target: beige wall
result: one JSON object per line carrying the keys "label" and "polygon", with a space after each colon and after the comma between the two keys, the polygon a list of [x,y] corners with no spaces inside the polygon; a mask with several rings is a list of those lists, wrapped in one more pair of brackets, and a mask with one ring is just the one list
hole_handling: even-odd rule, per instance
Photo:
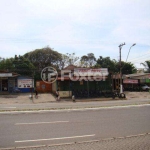
{"label": "beige wall", "polygon": [[60,98],[61,97],[71,97],[72,95],[72,91],[59,91]]}
{"label": "beige wall", "polygon": [[57,84],[58,83],[54,82],[52,84],[52,92],[56,92],[57,88]]}

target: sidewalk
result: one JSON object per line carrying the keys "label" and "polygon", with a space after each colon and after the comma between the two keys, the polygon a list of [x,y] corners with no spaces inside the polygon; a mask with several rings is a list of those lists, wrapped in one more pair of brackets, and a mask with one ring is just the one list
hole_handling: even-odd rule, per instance
{"label": "sidewalk", "polygon": [[35,97],[32,99],[30,97],[30,93],[25,94],[11,95],[0,95],[0,113],[4,113],[22,112],[31,112],[47,111],[64,110],[68,110],[75,109],[73,110],[90,109],[110,108],[119,107],[124,107],[128,106],[132,107],[137,106],[145,106],[150,105],[150,97],[149,99],[150,94],[149,93],[139,92],[141,93],[129,92],[131,93],[127,93],[127,98],[125,99],[121,99],[115,98],[117,99],[107,98],[103,98],[105,97],[99,98],[77,99],[74,103],[71,98],[61,99],[60,101],[56,101],[56,99],[53,95],[49,93],[39,94],[39,96],[37,100]]}
{"label": "sidewalk", "polygon": [[[126,137],[111,138],[107,139],[103,139],[99,140],[91,141],[76,143],[69,143],[54,145],[44,145],[38,146],[14,148],[7,148],[7,150],[9,149],[10,150],[150,150],[150,133],[146,134],[140,135],[138,135]],[[0,149],[1,150],[6,150],[4,149]]]}
{"label": "sidewalk", "polygon": [[43,103],[56,102],[56,101],[55,97],[51,94],[49,93],[45,93],[39,94],[38,98],[36,100],[34,93],[33,95],[33,99],[30,98],[31,93],[23,93],[19,94],[15,94],[11,95],[12,94],[8,95],[0,95],[0,104],[18,104],[16,103],[21,104],[30,104],[34,102],[37,103]]}
{"label": "sidewalk", "polygon": [[[39,95],[38,99],[35,98],[33,93],[33,99],[30,98],[31,93],[20,93],[22,94],[8,95],[0,95],[0,104],[29,104],[33,103],[33,102],[37,104],[38,103],[45,103],[56,102],[56,98],[50,93],[43,93],[39,94]],[[148,92],[125,92],[126,96],[126,99],[120,99],[122,100],[139,99],[150,99],[150,93]],[[76,99],[77,102],[95,101],[113,101],[113,99],[111,98],[99,97],[101,98],[90,98]],[[73,100],[70,98],[61,98],[60,102],[68,102]],[[115,98],[115,100],[120,100],[117,98]]]}

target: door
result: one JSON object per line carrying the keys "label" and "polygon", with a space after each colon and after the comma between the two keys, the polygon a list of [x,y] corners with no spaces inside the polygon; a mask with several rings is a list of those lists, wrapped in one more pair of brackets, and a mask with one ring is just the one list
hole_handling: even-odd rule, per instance
{"label": "door", "polygon": [[8,91],[8,80],[6,79],[4,80],[2,80],[2,91]]}
{"label": "door", "polygon": [[2,80],[0,78],[0,93],[2,90]]}

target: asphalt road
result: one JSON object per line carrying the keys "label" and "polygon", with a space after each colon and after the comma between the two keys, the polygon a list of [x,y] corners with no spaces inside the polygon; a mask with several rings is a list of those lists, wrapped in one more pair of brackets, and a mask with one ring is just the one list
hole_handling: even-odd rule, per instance
{"label": "asphalt road", "polygon": [[0,114],[0,148],[16,147],[25,146],[45,145],[65,143],[75,142],[82,141],[96,140],[115,137],[120,137],[139,134],[146,133],[150,132],[150,106],[141,106],[143,107],[125,108],[101,109],[97,110],[75,111],[70,111],[39,113],[32,113],[4,114]]}

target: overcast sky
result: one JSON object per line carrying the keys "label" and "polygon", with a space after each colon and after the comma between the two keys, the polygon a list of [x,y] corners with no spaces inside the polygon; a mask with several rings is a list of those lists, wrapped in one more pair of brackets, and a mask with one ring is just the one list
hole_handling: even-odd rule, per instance
{"label": "overcast sky", "polygon": [[130,46],[134,43],[136,44],[131,50],[129,54],[128,60],[135,64],[136,66],[141,67],[140,63],[150,59],[150,0],[79,0],[0,0],[0,56],[5,58],[14,57],[15,54],[22,55],[30,51],[48,46],[61,53],[74,53],[78,56],[81,56],[93,52],[97,58],[100,56],[106,57],[108,56],[112,59],[119,60],[119,45],[125,41],[126,45],[122,47],[122,60],[126,61]]}

